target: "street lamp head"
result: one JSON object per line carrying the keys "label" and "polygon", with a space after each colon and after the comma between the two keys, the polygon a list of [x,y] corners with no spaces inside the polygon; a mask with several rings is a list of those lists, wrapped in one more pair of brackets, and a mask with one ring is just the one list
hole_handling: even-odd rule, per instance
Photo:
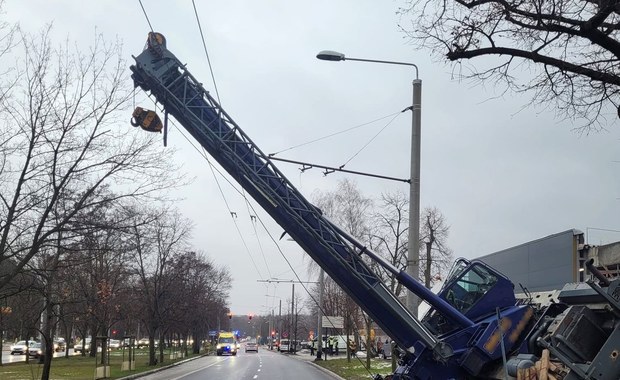
{"label": "street lamp head", "polygon": [[334,61],[344,61],[345,59],[345,55],[341,53],[333,51],[326,50],[322,50],[324,51],[319,52],[316,57],[321,60]]}

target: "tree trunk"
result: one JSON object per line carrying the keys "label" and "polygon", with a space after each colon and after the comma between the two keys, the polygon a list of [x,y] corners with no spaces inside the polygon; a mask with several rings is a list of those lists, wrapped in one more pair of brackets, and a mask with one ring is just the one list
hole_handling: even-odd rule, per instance
{"label": "tree trunk", "polygon": [[159,363],[163,364],[164,362],[164,351],[165,341],[163,336],[161,336],[159,342]]}
{"label": "tree trunk", "polygon": [[431,267],[433,258],[432,257],[432,239],[430,242],[426,242],[426,253],[425,278],[425,286],[430,289],[431,285]]}
{"label": "tree trunk", "polygon": [[[43,324],[41,332],[43,337],[41,344],[42,344],[42,350],[44,354],[42,375],[41,376],[41,380],[49,380],[51,369],[51,364],[53,353],[52,326],[52,305],[48,297],[46,297],[45,302]],[[50,281],[48,281],[47,288],[47,295],[51,294],[51,289]]]}
{"label": "tree trunk", "polygon": [[149,366],[153,366],[157,364],[157,360],[155,354],[155,342],[154,335],[153,333],[149,333]]}

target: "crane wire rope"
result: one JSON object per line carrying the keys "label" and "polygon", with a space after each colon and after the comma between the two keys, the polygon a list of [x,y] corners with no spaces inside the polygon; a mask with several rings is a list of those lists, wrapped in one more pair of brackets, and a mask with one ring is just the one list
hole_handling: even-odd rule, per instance
{"label": "crane wire rope", "polygon": [[[207,47],[206,42],[200,20],[197,10],[196,5],[194,0],[192,2],[194,13],[199,30],[203,47],[207,61],[215,91],[218,102],[221,107],[221,100],[214,73]],[[258,234],[255,226],[254,219],[257,216],[248,212],[257,242],[266,268],[269,275],[271,277],[271,272]],[[246,208],[247,206],[248,200],[244,192],[242,196],[246,203]],[[213,173],[213,168],[210,161],[207,159],[212,171]],[[218,118],[218,122],[221,122],[221,118],[222,117]],[[206,152],[202,155],[206,157]],[[261,279],[264,278],[260,275]],[[204,146],[203,148],[202,148],[204,153]],[[222,194],[223,198],[224,196],[223,192]]]}
{"label": "crane wire rope", "polygon": [[142,0],[138,0],[141,7],[144,15],[151,31],[152,32],[154,32],[153,28],[146,11],[142,3]]}

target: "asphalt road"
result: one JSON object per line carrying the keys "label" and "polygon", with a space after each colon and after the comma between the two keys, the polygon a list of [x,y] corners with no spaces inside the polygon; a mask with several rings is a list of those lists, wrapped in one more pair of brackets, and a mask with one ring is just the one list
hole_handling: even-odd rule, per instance
{"label": "asphalt road", "polygon": [[311,364],[311,357],[306,354],[300,354],[295,357],[275,351],[270,351],[261,347],[258,353],[252,352],[245,353],[243,349],[235,356],[209,356],[190,361],[181,365],[139,378],[143,380],[192,380],[215,379],[236,379],[245,380],[278,379],[292,378],[296,380],[333,380],[337,378]]}

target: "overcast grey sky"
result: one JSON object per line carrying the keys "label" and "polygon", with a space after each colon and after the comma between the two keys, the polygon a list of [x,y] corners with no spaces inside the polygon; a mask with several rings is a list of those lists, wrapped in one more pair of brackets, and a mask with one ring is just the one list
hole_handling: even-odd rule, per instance
{"label": "overcast grey sky", "polygon": [[[421,205],[440,208],[451,227],[449,244],[457,256],[472,258],[571,228],[587,231],[591,245],[620,240],[620,233],[601,231],[597,229],[620,230],[617,217],[620,206],[620,135],[617,122],[610,130],[582,137],[571,130],[577,126],[554,118],[554,111],[536,107],[521,109],[530,102],[529,97],[510,94],[497,98],[500,92],[490,84],[479,86],[454,80],[453,67],[432,60],[428,51],[415,50],[398,30],[398,1],[349,0],[304,2],[287,0],[195,0],[199,13],[223,107],[265,153],[275,152],[401,111],[411,104],[412,68],[352,62],[323,62],[314,57],[321,50],[336,50],[353,57],[417,63],[423,83]],[[296,243],[284,241],[278,244],[293,267],[293,271],[260,225],[253,226],[244,198],[219,176],[214,177],[208,165],[174,127],[169,135],[169,145],[180,150],[176,158],[196,181],[174,195],[185,199],[177,205],[195,224],[193,244],[220,265],[228,266],[234,278],[230,307],[235,314],[263,314],[290,298],[291,285],[258,283],[269,278],[292,279],[294,269],[301,278],[313,280],[306,272],[307,260]],[[6,0],[5,19],[19,22],[25,31],[34,32],[51,21],[59,44],[67,38],[86,51],[97,31],[109,40],[122,39],[128,66],[143,48],[149,28],[138,1]],[[389,118],[326,140],[282,153],[280,157],[338,167],[346,162],[380,130],[386,127],[368,147],[348,163],[346,168],[402,178],[409,178],[411,113],[402,113],[386,128]],[[214,91],[191,1],[142,0],[154,29],[166,35],[169,50],[188,66],[193,75]],[[331,191],[345,175],[337,173],[324,176],[318,169],[301,173],[295,165],[277,165],[308,199],[316,189]],[[377,198],[385,191],[408,191],[407,184],[361,177],[351,177],[366,196]],[[262,210],[258,214],[276,240],[282,231]],[[152,105],[142,96],[136,97],[142,106]],[[234,222],[223,199],[238,216]],[[225,196],[219,192],[216,177]]]}

